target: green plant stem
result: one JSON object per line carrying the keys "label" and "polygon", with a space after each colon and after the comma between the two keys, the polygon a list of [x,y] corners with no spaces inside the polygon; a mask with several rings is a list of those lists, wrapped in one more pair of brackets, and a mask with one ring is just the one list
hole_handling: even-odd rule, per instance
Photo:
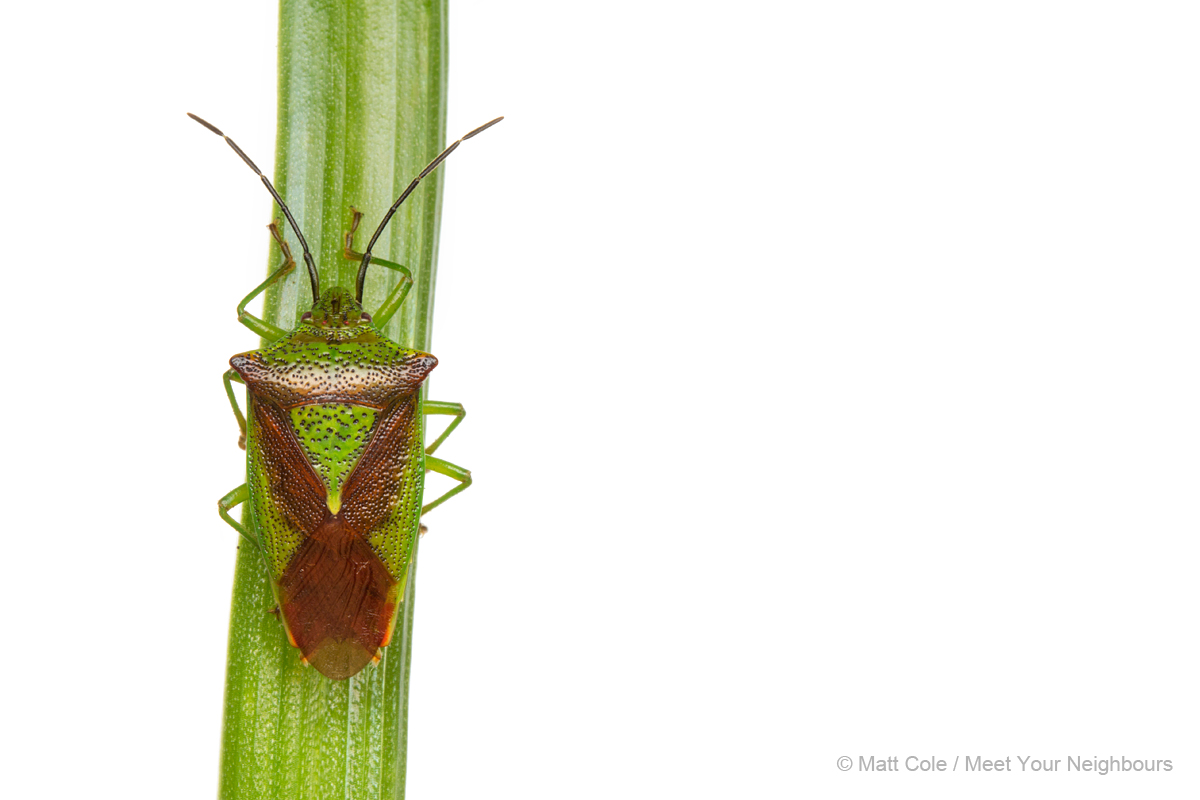
{"label": "green plant stem", "polygon": [[[275,184],[304,232],[319,269],[322,287],[353,287],[358,264],[342,257],[343,235],[349,228],[353,206],[365,214],[355,243],[359,249],[404,186],[438,153],[445,141],[446,55],[446,0],[282,0],[279,36],[279,97]],[[238,547],[230,635],[219,795],[230,800],[369,798],[404,797],[408,674],[413,616],[416,561],[415,552],[400,621],[381,662],[344,681],[330,681],[303,664],[270,610],[274,604],[262,557],[250,546]],[[427,178],[398,212],[375,248],[375,254],[410,267],[415,284],[402,310],[390,323],[387,334],[404,346],[430,350],[442,179],[440,170]],[[265,297],[264,320],[289,331],[312,301],[303,263]],[[363,307],[376,309],[397,278],[395,271],[377,268],[368,274]],[[288,229],[288,242],[299,260],[299,242]],[[273,243],[267,269],[282,259]]]}

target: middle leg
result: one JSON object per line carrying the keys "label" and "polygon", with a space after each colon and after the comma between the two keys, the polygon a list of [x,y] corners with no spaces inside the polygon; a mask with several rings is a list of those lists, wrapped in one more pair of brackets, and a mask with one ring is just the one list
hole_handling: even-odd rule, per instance
{"label": "middle leg", "polygon": [[[369,262],[401,273],[401,281],[393,288],[379,308],[372,316],[373,323],[380,328],[384,327],[402,305],[413,284],[412,272],[406,267],[397,263],[385,260],[372,254]],[[344,255],[346,259],[361,261],[364,255],[353,250],[353,238],[363,215],[356,209],[352,208],[353,216],[350,231],[345,234]]]}

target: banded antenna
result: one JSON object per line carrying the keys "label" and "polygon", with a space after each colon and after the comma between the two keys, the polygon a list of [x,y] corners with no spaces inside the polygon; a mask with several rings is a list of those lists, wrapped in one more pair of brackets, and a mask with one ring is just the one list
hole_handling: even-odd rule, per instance
{"label": "banded antenna", "polygon": [[309,273],[312,289],[313,303],[319,299],[319,279],[317,269],[305,238],[289,209],[268,179],[248,156],[241,149],[236,143],[219,129],[205,120],[190,112],[186,114],[192,119],[217,135],[222,137],[226,142],[259,177],[281,209],[285,215],[290,225],[298,237],[303,249],[303,256]]}
{"label": "banded antenna", "polygon": [[356,301],[362,305],[366,273],[370,263],[372,249],[383,231],[399,207],[423,179],[433,171],[464,141],[473,137],[501,121],[505,117],[501,116],[469,132],[453,143],[425,167],[419,175],[412,181],[387,212],[371,238],[364,252],[356,280]]}

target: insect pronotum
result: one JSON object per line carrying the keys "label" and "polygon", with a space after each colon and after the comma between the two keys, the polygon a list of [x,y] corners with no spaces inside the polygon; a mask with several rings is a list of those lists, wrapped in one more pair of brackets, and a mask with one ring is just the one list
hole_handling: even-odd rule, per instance
{"label": "insect pronotum", "polygon": [[[412,274],[406,267],[371,255],[378,238],[402,202],[459,144],[501,121],[502,117],[480,126],[449,146],[415,177],[384,216],[362,253],[353,250],[353,239],[362,216],[356,209],[345,239],[344,257],[360,261],[354,293],[338,286],[321,292],[319,275],[306,240],[287,205],[253,161],[221,130],[193,114],[187,115],[222,138],[262,180],[298,238],[311,284],[313,304],[290,333],[248,313],[245,306],[292,270],[296,264],[276,222],[268,226],[285,261],[237,306],[238,320],[271,343],[262,349],[233,356],[223,381],[247,452],[247,482],[219,500],[218,514],[261,552],[270,575],[279,616],[291,643],[300,650],[302,660],[330,679],[347,679],[378,658],[391,640],[422,515],[471,485],[470,471],[432,455],[466,416],[461,403],[422,401],[420,387],[438,361],[433,355],[401,347],[382,332],[413,286]],[[373,316],[362,309],[364,280],[372,263],[398,272],[402,277]],[[432,502],[422,505],[424,477],[431,470],[460,482]],[[424,446],[424,416],[432,414],[453,416],[449,426],[428,447]],[[232,383],[246,385],[248,413],[241,413]],[[248,507],[247,525],[235,521],[228,512],[243,502]]]}

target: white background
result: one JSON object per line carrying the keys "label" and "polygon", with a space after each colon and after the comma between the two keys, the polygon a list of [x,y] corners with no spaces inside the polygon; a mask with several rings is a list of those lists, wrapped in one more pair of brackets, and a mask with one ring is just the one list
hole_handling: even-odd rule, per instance
{"label": "white background", "polygon": [[[473,470],[476,486],[432,516],[422,552],[412,676],[410,798],[1195,797],[1200,789],[1197,533],[1200,526],[1200,235],[1200,14],[1187,2],[539,3],[452,1],[450,135],[502,113],[508,118],[448,162],[431,397],[464,402],[471,414],[441,453]],[[161,796],[212,797],[216,787],[228,610],[236,536],[215,514],[215,500],[239,482],[243,463],[219,378],[230,354],[255,346],[232,310],[266,268],[268,198],[243,165],[183,115],[195,110],[225,128],[266,169],[274,149],[274,5],[208,0],[203,3],[24,3],[6,9],[1,35],[5,304],[3,637],[3,779],[8,797]],[[869,775],[835,768],[839,755],[1049,757],[1171,758],[1174,771],[1155,775]]]}

